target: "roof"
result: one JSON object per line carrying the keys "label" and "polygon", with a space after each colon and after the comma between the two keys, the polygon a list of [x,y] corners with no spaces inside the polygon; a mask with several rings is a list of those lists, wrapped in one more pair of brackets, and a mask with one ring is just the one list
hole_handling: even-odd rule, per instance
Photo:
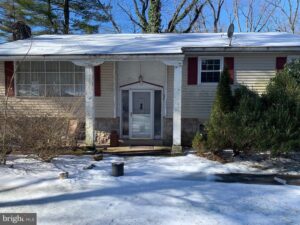
{"label": "roof", "polygon": [[[220,48],[229,47],[229,41],[225,33],[191,33],[187,34],[106,34],[74,35],[46,35],[36,36],[30,39],[11,42],[0,44],[0,56],[25,55],[105,55],[109,54],[113,55],[132,54],[183,54],[183,48],[198,48],[202,47],[209,48]],[[251,47],[255,48],[264,47],[300,47],[300,35],[296,35],[285,33],[271,32],[269,33],[235,33],[232,42],[231,48]]]}

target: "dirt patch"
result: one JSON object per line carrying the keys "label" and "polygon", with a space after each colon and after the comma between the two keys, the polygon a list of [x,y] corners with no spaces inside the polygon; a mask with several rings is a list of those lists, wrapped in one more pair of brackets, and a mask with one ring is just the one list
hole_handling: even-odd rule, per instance
{"label": "dirt patch", "polygon": [[271,174],[256,174],[236,173],[231,173],[227,174],[215,174],[216,178],[217,177],[216,181],[220,182],[231,183],[237,183],[256,184],[260,184],[279,185],[287,184],[290,185],[295,185],[300,186],[300,175],[291,175]]}

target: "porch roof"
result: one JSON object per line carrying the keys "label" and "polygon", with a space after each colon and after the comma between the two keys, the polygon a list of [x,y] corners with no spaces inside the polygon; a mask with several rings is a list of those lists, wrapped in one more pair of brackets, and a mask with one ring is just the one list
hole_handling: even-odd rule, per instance
{"label": "porch roof", "polygon": [[208,51],[209,48],[216,49],[236,49],[251,48],[255,49],[260,48],[283,48],[287,49],[300,48],[300,35],[295,35],[286,33],[272,32],[267,33],[236,33],[233,38],[232,42],[232,46],[229,47],[229,41],[225,33],[200,33],[178,34],[102,34],[80,35],[46,35],[36,36],[30,39],[11,42],[0,44],[0,57],[11,56],[20,56],[24,55],[33,56],[77,56],[122,55],[154,55],[183,54],[186,49],[191,50],[197,50]]}

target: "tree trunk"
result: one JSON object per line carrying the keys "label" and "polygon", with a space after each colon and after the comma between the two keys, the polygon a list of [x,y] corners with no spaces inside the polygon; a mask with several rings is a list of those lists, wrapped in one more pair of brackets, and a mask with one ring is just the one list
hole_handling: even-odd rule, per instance
{"label": "tree trunk", "polygon": [[148,32],[151,33],[160,33],[161,25],[161,1],[159,0],[150,0],[149,18]]}
{"label": "tree trunk", "polygon": [[47,16],[50,23],[52,27],[54,35],[55,34],[59,33],[58,32],[58,29],[53,20],[53,16],[52,12],[53,13],[52,11],[51,0],[47,0]]}
{"label": "tree trunk", "polygon": [[70,19],[70,15],[69,0],[64,0],[64,28],[63,30],[64,34],[69,34],[69,29]]}

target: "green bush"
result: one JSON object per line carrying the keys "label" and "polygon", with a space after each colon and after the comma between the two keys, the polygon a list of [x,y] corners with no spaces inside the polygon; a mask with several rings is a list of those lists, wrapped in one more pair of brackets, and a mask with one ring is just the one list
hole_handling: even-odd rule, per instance
{"label": "green bush", "polygon": [[232,108],[233,101],[232,100],[232,92],[230,86],[230,77],[229,73],[227,69],[225,69],[220,78],[220,81],[218,85],[216,96],[216,103],[217,107],[219,107],[222,112],[229,112]]}
{"label": "green bush", "polygon": [[[272,79],[266,89],[266,93],[263,97],[267,103],[268,107],[265,111],[257,128],[259,135],[262,137],[258,143],[258,148],[265,150],[270,150],[275,155],[294,150],[300,150],[300,85],[299,81],[300,67],[299,62],[296,63],[288,64],[283,71],[278,73],[277,76]],[[296,75],[298,69],[298,78]]]}
{"label": "green bush", "polygon": [[229,74],[227,70],[222,73],[220,81],[218,85],[215,100],[212,109],[211,115],[206,127],[207,127],[207,136],[206,147],[212,151],[217,153],[221,149],[226,148],[230,146],[228,139],[223,137],[227,136],[226,129],[223,129],[228,126],[226,126],[225,115],[232,110],[233,102],[232,94],[230,86],[230,81]]}
{"label": "green bush", "polygon": [[231,91],[223,91],[228,89],[229,80],[226,81],[226,73],[223,73],[221,81],[218,86],[216,98],[207,127],[207,137],[206,146],[208,150],[216,152],[220,151],[226,148],[230,148],[234,150],[235,154],[242,152],[265,151],[269,150],[272,154],[276,155],[294,150],[300,150],[300,85],[299,81],[300,67],[300,63],[296,62],[288,65],[271,80],[267,87],[265,94],[261,96],[244,86],[235,90],[234,96],[231,96]]}
{"label": "green bush", "polygon": [[294,78],[294,79],[298,84],[299,86],[300,82],[300,72],[299,74],[300,68],[300,60],[298,60],[300,59],[296,60],[292,63],[290,63],[287,65],[283,71],[283,73],[287,74],[292,77]]}
{"label": "green bush", "polygon": [[205,140],[206,142],[205,134],[202,132],[197,131],[192,141],[192,145],[193,149],[195,149],[198,153],[199,154],[203,154],[205,151]]}

